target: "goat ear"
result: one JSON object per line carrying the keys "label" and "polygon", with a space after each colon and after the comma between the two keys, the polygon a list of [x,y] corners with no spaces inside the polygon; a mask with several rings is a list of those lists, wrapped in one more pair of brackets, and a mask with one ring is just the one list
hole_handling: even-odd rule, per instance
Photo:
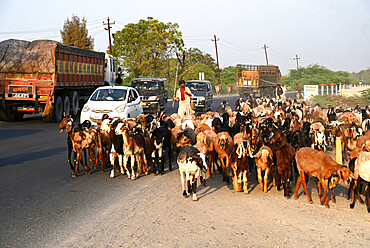
{"label": "goat ear", "polygon": [[337,172],[337,173],[341,180],[343,177],[341,167]]}

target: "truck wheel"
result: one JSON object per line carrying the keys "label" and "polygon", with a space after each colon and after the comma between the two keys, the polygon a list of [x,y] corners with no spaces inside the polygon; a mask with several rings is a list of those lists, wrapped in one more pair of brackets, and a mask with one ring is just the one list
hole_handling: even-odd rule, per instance
{"label": "truck wheel", "polygon": [[66,116],[70,116],[71,112],[71,107],[70,100],[68,96],[65,96],[63,105],[64,115]]}
{"label": "truck wheel", "polygon": [[79,96],[77,92],[75,91],[74,91],[70,94],[69,98],[70,96],[71,106],[71,111],[74,116],[78,114],[79,108]]}
{"label": "truck wheel", "polygon": [[2,120],[3,121],[7,121],[7,118],[5,112],[0,110],[0,122]]}
{"label": "truck wheel", "polygon": [[60,96],[56,96],[56,97],[53,108],[52,113],[52,118],[53,122],[57,122],[58,123],[62,120],[63,116],[63,102],[61,97]]}
{"label": "truck wheel", "polygon": [[23,118],[24,113],[16,111],[15,109],[14,111],[12,107],[7,107],[6,110],[6,120],[12,122],[21,121]]}

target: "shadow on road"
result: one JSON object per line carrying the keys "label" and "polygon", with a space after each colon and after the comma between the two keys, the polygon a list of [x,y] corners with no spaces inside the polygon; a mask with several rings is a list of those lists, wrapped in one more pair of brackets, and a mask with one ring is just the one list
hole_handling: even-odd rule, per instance
{"label": "shadow on road", "polygon": [[22,164],[22,163],[34,160],[53,156],[61,152],[65,152],[66,151],[66,147],[64,146],[62,147],[54,148],[46,150],[41,151],[31,152],[15,156],[6,157],[1,159],[0,160],[0,168],[3,167],[10,165],[17,164]]}
{"label": "shadow on road", "polygon": [[27,129],[3,129],[1,130],[0,131],[0,139],[2,140],[10,138],[22,137],[23,136],[30,135],[41,132],[43,130]]}

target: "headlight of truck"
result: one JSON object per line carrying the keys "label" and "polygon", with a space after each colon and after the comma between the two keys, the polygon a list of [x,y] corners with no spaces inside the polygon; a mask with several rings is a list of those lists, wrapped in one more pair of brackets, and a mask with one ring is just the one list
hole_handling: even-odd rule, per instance
{"label": "headlight of truck", "polygon": [[149,101],[156,100],[157,100],[157,96],[150,96],[148,99]]}
{"label": "headlight of truck", "polygon": [[123,112],[125,109],[125,104],[124,104],[122,105],[121,105],[115,109],[117,112]]}
{"label": "headlight of truck", "polygon": [[90,111],[90,107],[89,109],[88,105],[84,105],[83,110],[82,108],[82,112],[86,112]]}
{"label": "headlight of truck", "polygon": [[205,97],[199,97],[199,101],[205,101]]}

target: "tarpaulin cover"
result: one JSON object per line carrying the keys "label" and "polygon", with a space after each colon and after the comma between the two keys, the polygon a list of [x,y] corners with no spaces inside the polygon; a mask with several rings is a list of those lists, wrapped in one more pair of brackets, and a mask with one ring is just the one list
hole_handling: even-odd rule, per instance
{"label": "tarpaulin cover", "polygon": [[58,43],[57,41],[47,40],[37,40],[32,42],[21,40],[10,39],[0,42],[0,73],[20,73],[31,74],[35,73],[48,74],[53,74],[55,71],[55,49]]}

